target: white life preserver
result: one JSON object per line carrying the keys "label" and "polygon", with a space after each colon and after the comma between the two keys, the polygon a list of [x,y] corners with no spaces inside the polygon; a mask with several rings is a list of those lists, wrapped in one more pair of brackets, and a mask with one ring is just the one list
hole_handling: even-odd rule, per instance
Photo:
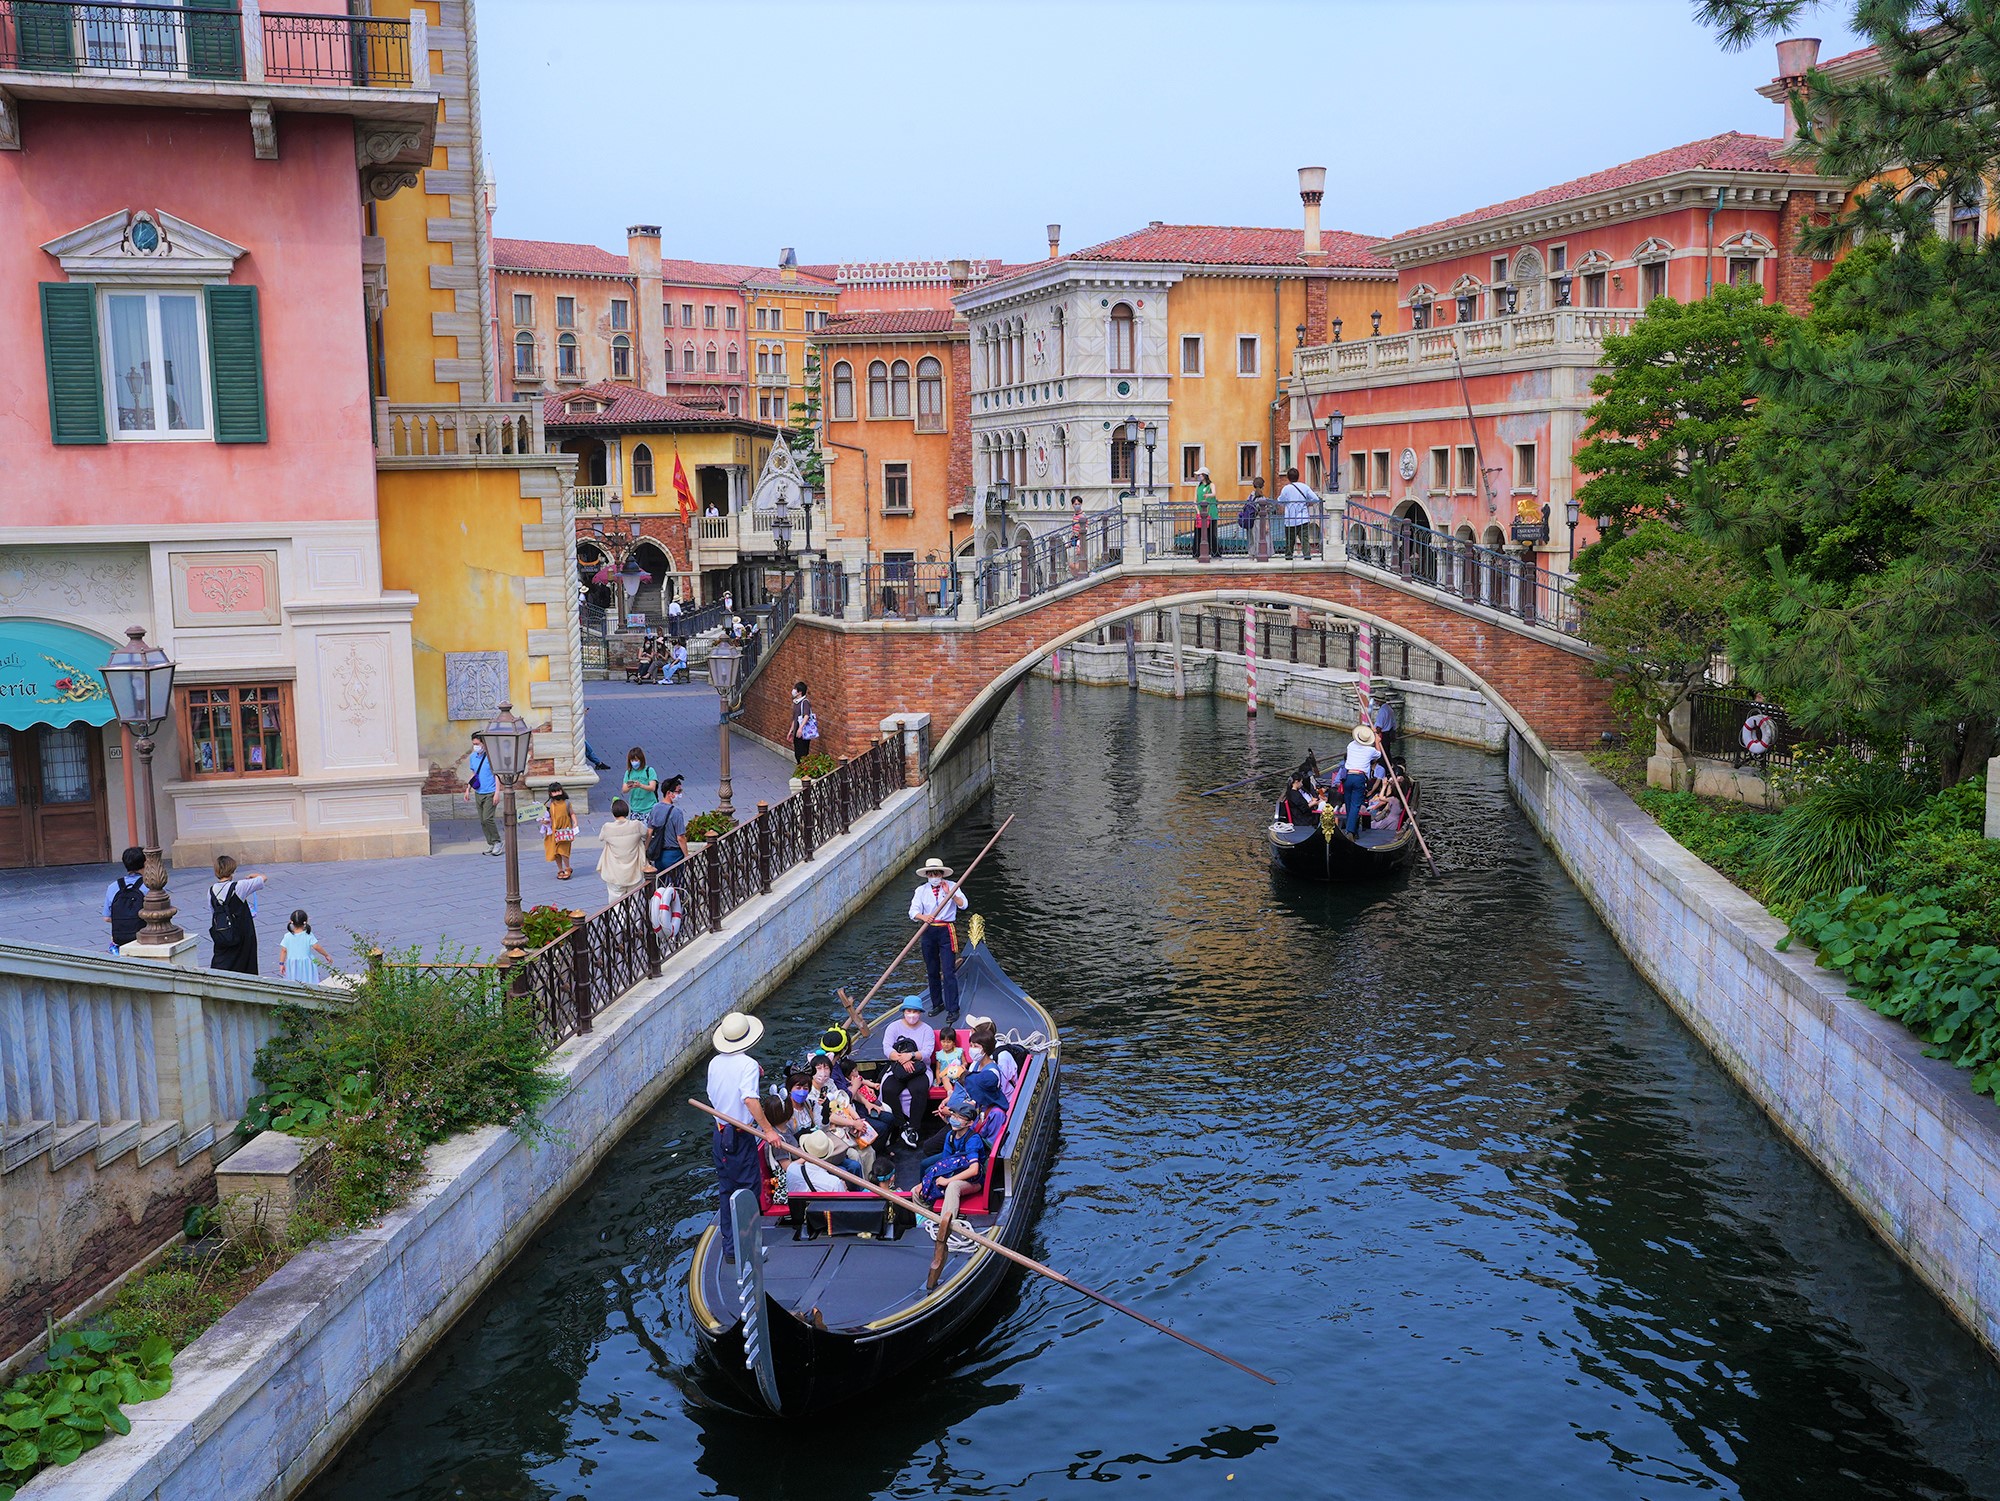
{"label": "white life preserver", "polygon": [[657,889],[649,903],[649,913],[652,926],[665,938],[671,940],[677,936],[682,924],[684,913],[682,898],[677,886],[665,885]]}
{"label": "white life preserver", "polygon": [[1765,755],[1773,748],[1777,737],[1777,727],[1774,720],[1768,715],[1760,711],[1749,715],[1744,722],[1740,734],[1740,742],[1745,752],[1753,756]]}

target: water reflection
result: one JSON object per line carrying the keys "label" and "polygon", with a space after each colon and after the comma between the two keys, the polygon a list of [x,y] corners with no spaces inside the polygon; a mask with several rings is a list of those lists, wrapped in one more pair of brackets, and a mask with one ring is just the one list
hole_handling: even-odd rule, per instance
{"label": "water reflection", "polygon": [[[695,1341],[678,1279],[712,1202],[704,1122],[672,1102],[650,1115],[383,1409],[314,1489],[322,1499],[700,1495],[834,1501],[877,1496],[1056,1496],[1083,1485],[1136,1484],[1171,1495],[1322,1496],[1657,1497],[1683,1489],[1753,1497],[2000,1496],[1999,1391],[1992,1366],[1747,1103],[1631,970],[1506,797],[1496,761],[1445,746],[1411,746],[1442,871],[1357,891],[1273,879],[1258,829],[1272,787],[1197,796],[1245,773],[1242,707],[1033,683],[1000,721],[997,790],[940,844],[961,867],[1006,811],[1023,815],[975,880],[997,953],[1066,1025],[1064,1135],[1030,1252],[1281,1378],[1273,1391],[1039,1279],[1010,1284],[966,1346],[831,1420],[774,1424],[707,1408],[692,1397]],[[766,1004],[768,1066],[811,1045],[835,985],[869,981],[907,936],[900,882]],[[1271,719],[1256,727],[1258,764],[1284,770],[1330,733]]]}

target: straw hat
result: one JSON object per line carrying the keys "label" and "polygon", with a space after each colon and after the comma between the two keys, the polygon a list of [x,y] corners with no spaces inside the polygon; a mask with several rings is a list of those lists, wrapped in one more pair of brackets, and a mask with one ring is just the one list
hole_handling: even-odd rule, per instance
{"label": "straw hat", "polygon": [[920,873],[927,879],[934,876],[950,879],[954,873],[953,869],[934,856],[927,859]]}
{"label": "straw hat", "polygon": [[1364,723],[1356,725],[1353,732],[1353,737],[1356,742],[1364,746],[1374,746],[1376,742],[1376,732],[1372,727]]}
{"label": "straw hat", "polygon": [[725,1054],[739,1053],[755,1045],[764,1031],[763,1023],[758,1018],[732,1011],[724,1017],[712,1035],[712,1044],[717,1052]]}
{"label": "straw hat", "polygon": [[813,1158],[824,1161],[830,1159],[833,1155],[834,1149],[832,1141],[824,1132],[813,1131],[801,1135],[798,1139],[799,1148]]}

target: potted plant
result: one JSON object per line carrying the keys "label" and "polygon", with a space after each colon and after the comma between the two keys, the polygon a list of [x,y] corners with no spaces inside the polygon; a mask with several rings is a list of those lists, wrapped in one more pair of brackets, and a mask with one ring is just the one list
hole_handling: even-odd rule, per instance
{"label": "potted plant", "polygon": [[529,909],[523,915],[523,926],[527,940],[526,947],[529,952],[534,952],[563,937],[569,932],[579,914],[550,904],[542,904]]}
{"label": "potted plant", "polygon": [[717,810],[708,810],[687,821],[686,833],[691,845],[697,841],[709,841],[730,831],[737,826],[737,820],[730,814]]}

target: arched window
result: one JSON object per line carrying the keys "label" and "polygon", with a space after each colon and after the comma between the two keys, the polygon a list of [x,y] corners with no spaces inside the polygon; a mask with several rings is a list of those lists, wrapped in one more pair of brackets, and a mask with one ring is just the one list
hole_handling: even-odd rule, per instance
{"label": "arched window", "polygon": [[1121,302],[1113,307],[1110,314],[1109,357],[1108,369],[1115,373],[1130,373],[1134,371],[1134,314],[1129,304]]}
{"label": "arched window", "polygon": [[705,372],[711,374],[718,373],[718,353],[717,346],[711,342],[706,347],[704,354],[704,364]]}
{"label": "arched window", "polygon": [[634,495],[650,495],[654,493],[654,460],[649,446],[641,442],[633,448],[630,463],[632,490]]}
{"label": "arched window", "polygon": [[899,359],[892,366],[890,378],[891,400],[891,415],[898,418],[907,418],[911,415],[910,396],[910,367],[907,361]]}
{"label": "arched window", "polygon": [[850,421],[854,419],[854,402],[853,373],[851,364],[845,360],[835,363],[832,374],[832,390],[833,416],[835,420]]}
{"label": "arched window", "polygon": [[629,378],[631,374],[631,343],[629,338],[624,335],[619,335],[614,338],[612,345],[612,373],[614,378]]}
{"label": "arched window", "polygon": [[566,332],[559,336],[557,348],[557,372],[559,376],[575,377],[579,373],[578,360],[578,344],[575,334]]}
{"label": "arched window", "polygon": [[868,414],[871,419],[885,418],[889,412],[889,387],[887,366],[879,359],[870,364],[868,372]]}
{"label": "arched window", "polygon": [[933,357],[924,357],[917,364],[917,429],[924,431],[945,431],[943,410],[944,402],[941,362]]}
{"label": "arched window", "polygon": [[739,351],[737,345],[733,343],[728,346],[726,357],[726,369],[728,373],[733,375],[739,373],[740,365]]}
{"label": "arched window", "polygon": [[785,347],[781,342],[772,346],[771,372],[775,375],[781,375],[785,373]]}
{"label": "arched window", "polygon": [[524,331],[517,335],[515,341],[515,372],[517,376],[533,375],[535,371],[535,346],[533,334]]}
{"label": "arched window", "polygon": [[731,416],[740,416],[741,400],[740,392],[733,388],[728,391],[728,409]]}
{"label": "arched window", "polygon": [[682,367],[683,373],[694,373],[696,369],[696,347],[691,341],[684,345],[682,353]]}

